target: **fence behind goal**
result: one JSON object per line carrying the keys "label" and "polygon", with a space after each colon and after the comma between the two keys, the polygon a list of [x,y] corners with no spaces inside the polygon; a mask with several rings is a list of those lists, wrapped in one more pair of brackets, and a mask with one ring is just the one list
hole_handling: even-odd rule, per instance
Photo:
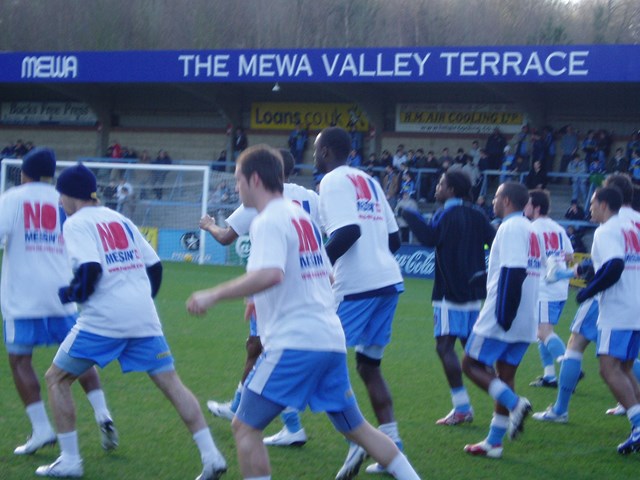
{"label": "fence behind goal", "polygon": [[[86,161],[82,163],[95,173],[98,184],[98,195],[101,203],[122,213],[134,222],[156,250],[162,260],[196,262],[202,264],[226,264],[237,265],[243,262],[242,247],[246,239],[239,239],[237,244],[226,247],[222,246],[206,232],[198,228],[200,218],[206,213],[214,217],[218,225],[225,226],[224,220],[239,204],[233,174],[219,171],[212,171],[209,166],[183,165],[165,165],[92,161]],[[1,164],[0,193],[20,183],[20,169],[22,160],[3,159]],[[70,161],[58,161],[56,175],[64,168],[77,163]]]}

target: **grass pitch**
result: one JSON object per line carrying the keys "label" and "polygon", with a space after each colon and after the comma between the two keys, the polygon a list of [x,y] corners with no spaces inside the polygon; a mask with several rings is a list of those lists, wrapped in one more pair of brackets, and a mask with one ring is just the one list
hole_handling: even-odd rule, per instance
{"label": "grass pitch", "polygon": [[[472,458],[462,452],[463,445],[483,440],[487,433],[493,405],[488,395],[466,381],[476,414],[474,424],[455,427],[438,427],[433,423],[451,409],[448,387],[434,345],[432,332],[431,281],[408,279],[396,315],[393,340],[383,361],[383,370],[393,394],[397,420],[409,459],[423,479],[518,479],[541,478],[564,479],[638,478],[640,455],[619,456],[614,449],[630,432],[626,417],[607,418],[603,411],[616,403],[599,376],[593,346],[586,351],[583,368],[587,376],[579,385],[570,407],[570,419],[567,425],[541,424],[529,418],[523,435],[515,442],[506,441],[503,458],[499,460]],[[241,374],[244,361],[244,342],[249,328],[242,320],[244,307],[241,301],[220,304],[204,318],[188,317],[184,305],[189,293],[241,274],[238,268],[166,263],[163,287],[156,301],[181,379],[199,399],[216,441],[229,462],[228,479],[241,479],[229,422],[211,416],[204,405],[207,399],[225,400],[231,398]],[[117,364],[111,364],[101,373],[104,389],[120,435],[120,447],[113,453],[103,453],[90,406],[77,384],[74,393],[78,414],[78,429],[86,479],[190,479],[199,475],[199,455],[190,435],[170,405],[144,374],[122,375]],[[332,479],[341,465],[348,447],[325,416],[307,412],[301,417],[310,440],[304,447],[287,449],[270,447],[273,479]],[[0,395],[0,479],[33,479],[36,466],[54,461],[58,454],[58,448],[45,448],[32,456],[16,457],[12,450],[24,440],[30,429],[27,417],[16,394],[6,360],[0,363],[0,374],[3,384]],[[527,384],[542,372],[537,349],[533,344],[518,372],[517,391],[530,399],[536,411],[542,410],[555,400],[555,390],[531,388]],[[353,386],[364,414],[372,422],[373,417],[364,388],[354,369],[353,352],[349,356]],[[575,300],[570,298],[557,331],[564,340],[568,339],[570,322],[576,310]],[[36,352],[34,363],[42,377],[56,350],[43,349]],[[281,428],[280,420],[275,420],[265,433],[272,434]],[[362,471],[359,478],[372,478]]]}

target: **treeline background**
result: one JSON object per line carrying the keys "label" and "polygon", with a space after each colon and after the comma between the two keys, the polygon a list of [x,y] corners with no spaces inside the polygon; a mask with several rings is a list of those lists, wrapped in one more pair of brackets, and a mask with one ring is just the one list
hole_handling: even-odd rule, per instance
{"label": "treeline background", "polygon": [[451,45],[640,44],[640,1],[636,0],[0,0],[0,51],[231,49],[242,48],[308,48]]}

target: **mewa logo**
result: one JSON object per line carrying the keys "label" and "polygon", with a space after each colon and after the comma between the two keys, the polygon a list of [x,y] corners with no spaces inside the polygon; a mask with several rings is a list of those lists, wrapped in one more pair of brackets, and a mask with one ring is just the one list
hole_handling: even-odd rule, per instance
{"label": "mewa logo", "polygon": [[372,201],[378,202],[378,197],[375,186],[372,179],[359,175],[347,175],[347,177],[352,183],[356,190],[356,194],[357,200],[361,200]]}
{"label": "mewa logo", "polygon": [[27,56],[23,58],[21,72],[21,78],[76,78],[78,74],[78,60],[76,56],[50,55],[45,55],[41,56]]}

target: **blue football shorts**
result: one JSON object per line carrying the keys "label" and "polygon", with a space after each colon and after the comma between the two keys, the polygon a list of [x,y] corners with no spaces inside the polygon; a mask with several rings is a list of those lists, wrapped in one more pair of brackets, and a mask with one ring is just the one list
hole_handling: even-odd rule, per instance
{"label": "blue football shorts", "polygon": [[607,355],[618,359],[623,362],[636,360],[640,351],[640,330],[620,330],[604,329],[598,328],[597,348],[596,351],[598,356],[603,355]]}
{"label": "blue football shorts", "polygon": [[488,366],[493,367],[497,361],[509,364],[509,365],[518,366],[522,360],[530,343],[524,342],[520,342],[510,343],[495,339],[480,336],[472,333],[467,342],[465,350],[466,354],[480,362]]}
{"label": "blue football shorts", "polygon": [[33,351],[34,347],[39,346],[59,345],[65,338],[76,322],[77,317],[75,314],[70,316],[54,317],[34,318],[14,320],[8,319],[3,322],[4,340],[6,347],[8,353],[16,355],[30,355]]}
{"label": "blue football shorts", "polygon": [[554,301],[540,300],[538,303],[538,319],[540,324],[544,323],[554,325],[554,326],[558,324],[561,315],[566,301]]}
{"label": "blue football shorts", "polygon": [[[251,375],[247,378],[241,397],[241,402],[236,414],[240,420],[256,428],[263,429],[284,407],[289,406],[301,411],[308,405],[312,411],[340,412],[351,411],[357,404],[349,379],[346,354],[341,352],[295,350],[275,350],[262,353]],[[264,409],[249,405],[258,401],[252,396],[245,394],[248,390],[267,401]],[[272,407],[266,408],[270,402],[279,408]]]}
{"label": "blue football shorts", "polygon": [[570,328],[571,332],[581,335],[590,342],[595,343],[598,337],[597,320],[599,312],[598,301],[593,298],[591,298],[579,305]]}
{"label": "blue football shorts", "polygon": [[111,362],[117,359],[123,373],[135,371],[146,372],[151,375],[174,370],[174,360],[164,336],[133,338],[111,338],[82,331],[77,328],[73,328],[58,350],[53,362],[57,367],[78,376],[82,374],[92,366],[97,365],[103,368]]}
{"label": "blue football shorts", "polygon": [[476,308],[455,308],[455,305],[447,302],[438,302],[438,305],[434,304],[434,337],[451,336],[466,340],[470,335],[474,325],[479,315],[480,305]]}
{"label": "blue football shorts", "polygon": [[399,298],[399,293],[353,300],[344,300],[340,303],[337,312],[345,333],[347,347],[356,347],[356,350],[372,358],[381,359],[383,355],[384,349],[391,339],[392,325]]}

